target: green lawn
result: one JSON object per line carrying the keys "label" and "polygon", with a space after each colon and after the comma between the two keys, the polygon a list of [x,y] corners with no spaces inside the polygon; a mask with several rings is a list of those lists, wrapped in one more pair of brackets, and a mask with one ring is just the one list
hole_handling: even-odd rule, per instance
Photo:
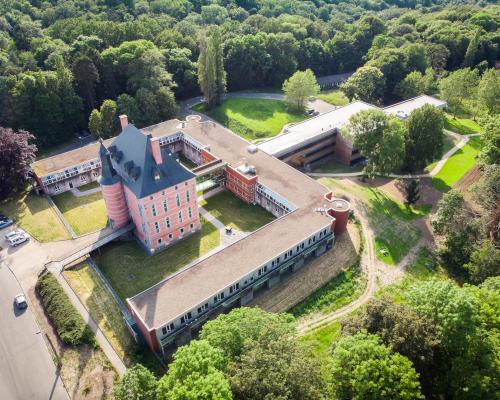
{"label": "green lawn", "polygon": [[[266,99],[244,98],[232,98],[224,101],[222,105],[211,110],[205,113],[237,134],[249,140],[275,136],[280,133],[285,124],[302,121],[306,119],[306,115],[288,112],[286,104],[282,101]],[[205,104],[201,103],[193,107],[194,111],[205,112]]]}
{"label": "green lawn", "polygon": [[219,220],[225,225],[229,225],[240,231],[247,232],[252,232],[275,219],[273,215],[260,206],[247,204],[230,192],[225,191],[200,202],[200,205],[208,211],[213,216]]}
{"label": "green lawn", "polygon": [[[443,150],[442,155],[446,154],[457,142],[459,141],[450,136],[446,135],[445,136],[443,142]],[[439,161],[438,159],[430,164],[425,168],[425,171],[430,172],[436,165]]]}
{"label": "green lawn", "polygon": [[461,117],[454,118],[450,115],[446,115],[444,127],[446,129],[462,135],[469,134],[480,133],[482,130],[481,126],[471,119],[467,118],[459,118]]}
{"label": "green lawn", "polygon": [[467,173],[476,163],[476,157],[480,149],[481,145],[480,137],[472,137],[468,143],[451,156],[440,171],[432,179],[433,186],[439,190],[443,191],[447,191]]}
{"label": "green lawn", "polygon": [[211,224],[202,220],[202,231],[189,236],[161,252],[150,257],[136,241],[111,243],[101,248],[100,255],[95,258],[100,268],[122,300],[133,296],[157,283],[175,272],[190,262],[201,256],[219,245],[220,241],[219,231]]}
{"label": "green lawn", "polygon": [[146,348],[141,349],[135,343],[126,326],[121,313],[115,301],[102,282],[97,274],[86,261],[70,269],[64,271],[63,274],[67,281],[98,324],[104,334],[119,356],[129,367],[139,361],[154,370],[158,369],[157,361],[153,354],[149,352]]}
{"label": "green lawn", "polygon": [[47,199],[43,196],[29,195],[25,192],[15,195],[8,199],[0,203],[0,212],[11,218],[22,228],[39,241],[44,242],[71,239],[70,235],[67,231],[55,212],[51,207]]}
{"label": "green lawn", "polygon": [[104,201],[101,193],[97,193],[81,197],[76,197],[70,192],[66,192],[52,197],[54,202],[70,225],[76,235],[80,235],[98,230],[104,228],[107,223],[107,213]]}
{"label": "green lawn", "polygon": [[302,342],[307,344],[311,346],[314,354],[320,359],[326,361],[330,354],[332,345],[341,335],[341,326],[340,322],[336,321],[315,329],[303,336],[298,339]]}
{"label": "green lawn", "polygon": [[322,91],[315,97],[336,106],[341,106],[345,105],[349,103],[349,100],[345,95],[340,89],[333,89],[335,90]]}
{"label": "green lawn", "polygon": [[[321,178],[319,181],[326,186],[333,189],[337,188],[349,193],[349,192],[360,198],[365,202],[371,225],[375,232],[375,246],[377,249],[376,254],[378,259],[389,264],[397,264],[406,255],[419,239],[421,235],[421,231],[412,224],[413,220],[424,216],[430,211],[431,206],[426,204],[415,207],[408,208],[403,204],[399,202],[380,189],[358,185],[348,185],[340,183],[339,181],[328,178]],[[381,248],[386,251],[380,252]]]}

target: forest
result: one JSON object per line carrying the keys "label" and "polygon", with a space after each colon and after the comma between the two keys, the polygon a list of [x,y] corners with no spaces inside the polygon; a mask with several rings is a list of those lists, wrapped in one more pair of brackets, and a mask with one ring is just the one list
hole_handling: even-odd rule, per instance
{"label": "forest", "polygon": [[[139,128],[176,116],[177,101],[199,95],[197,66],[201,39],[216,25],[222,33],[224,65],[228,91],[261,88],[280,88],[285,80],[297,70],[311,69],[317,76],[354,71],[364,65],[378,68],[385,77],[379,100],[388,103],[404,98],[407,91],[402,83],[409,75],[419,74],[431,82],[453,70],[466,67],[476,68],[480,73],[493,66],[500,57],[500,14],[498,6],[485,2],[434,0],[345,1],[253,0],[5,0],[0,5],[0,126],[27,130],[34,135],[37,146],[42,149],[67,142],[94,124],[94,131],[99,131],[99,124],[108,124],[102,131],[118,132],[117,114],[126,113]],[[88,122],[93,109],[95,117]]]}

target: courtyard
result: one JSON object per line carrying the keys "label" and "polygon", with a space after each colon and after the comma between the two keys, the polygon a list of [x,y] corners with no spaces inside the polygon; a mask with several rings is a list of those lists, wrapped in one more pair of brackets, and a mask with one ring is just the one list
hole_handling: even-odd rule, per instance
{"label": "courtyard", "polygon": [[75,196],[72,192],[65,192],[51,197],[76,235],[81,235],[95,231],[104,228],[107,223],[107,213],[104,201],[100,192],[79,197]]}
{"label": "courtyard", "polygon": [[111,243],[101,248],[95,259],[99,267],[121,299],[124,300],[152,286],[218,246],[220,242],[220,234],[215,226],[201,218],[202,226],[201,231],[191,235],[153,256],[149,256],[145,251],[135,240]]}
{"label": "courtyard", "polygon": [[208,198],[200,201],[200,205],[214,217],[226,226],[230,226],[234,229],[244,232],[252,232],[272,221],[276,218],[273,215],[259,205],[252,205],[246,203],[228,191],[224,191]]}
{"label": "courtyard", "polygon": [[203,112],[232,131],[248,140],[262,139],[272,137],[280,133],[283,128],[286,124],[299,122],[307,118],[306,114],[298,113],[293,113],[288,110],[285,102],[278,100],[250,98],[232,98],[226,100],[219,106],[209,111],[205,112],[205,103],[200,103],[193,107],[194,111]]}

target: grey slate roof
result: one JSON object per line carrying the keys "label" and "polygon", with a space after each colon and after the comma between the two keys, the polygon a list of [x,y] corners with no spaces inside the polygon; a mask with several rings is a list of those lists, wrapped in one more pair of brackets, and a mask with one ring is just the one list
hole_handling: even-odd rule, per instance
{"label": "grey slate roof", "polygon": [[99,155],[101,163],[101,174],[98,179],[99,185],[112,185],[120,181],[120,176],[116,172],[112,165],[109,153],[103,144],[102,139],[100,142]]}
{"label": "grey slate roof", "polygon": [[111,154],[111,161],[113,166],[122,179],[124,184],[135,194],[137,198],[143,198],[167,188],[175,185],[194,177],[196,176],[185,168],[170,154],[166,150],[162,150],[162,163],[157,165],[152,155],[151,142],[151,135],[146,135],[139,131],[134,125],[129,124],[116,138],[108,149]]}

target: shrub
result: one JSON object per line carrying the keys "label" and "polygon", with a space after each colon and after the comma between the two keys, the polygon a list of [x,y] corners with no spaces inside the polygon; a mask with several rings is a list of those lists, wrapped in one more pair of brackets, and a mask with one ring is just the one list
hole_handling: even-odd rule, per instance
{"label": "shrub", "polygon": [[46,310],[60,337],[63,342],[69,345],[75,346],[83,343],[87,343],[93,346],[97,344],[93,333],[87,324],[78,312],[72,303],[62,287],[52,273],[45,273],[39,277],[36,286],[36,290],[41,297]]}

